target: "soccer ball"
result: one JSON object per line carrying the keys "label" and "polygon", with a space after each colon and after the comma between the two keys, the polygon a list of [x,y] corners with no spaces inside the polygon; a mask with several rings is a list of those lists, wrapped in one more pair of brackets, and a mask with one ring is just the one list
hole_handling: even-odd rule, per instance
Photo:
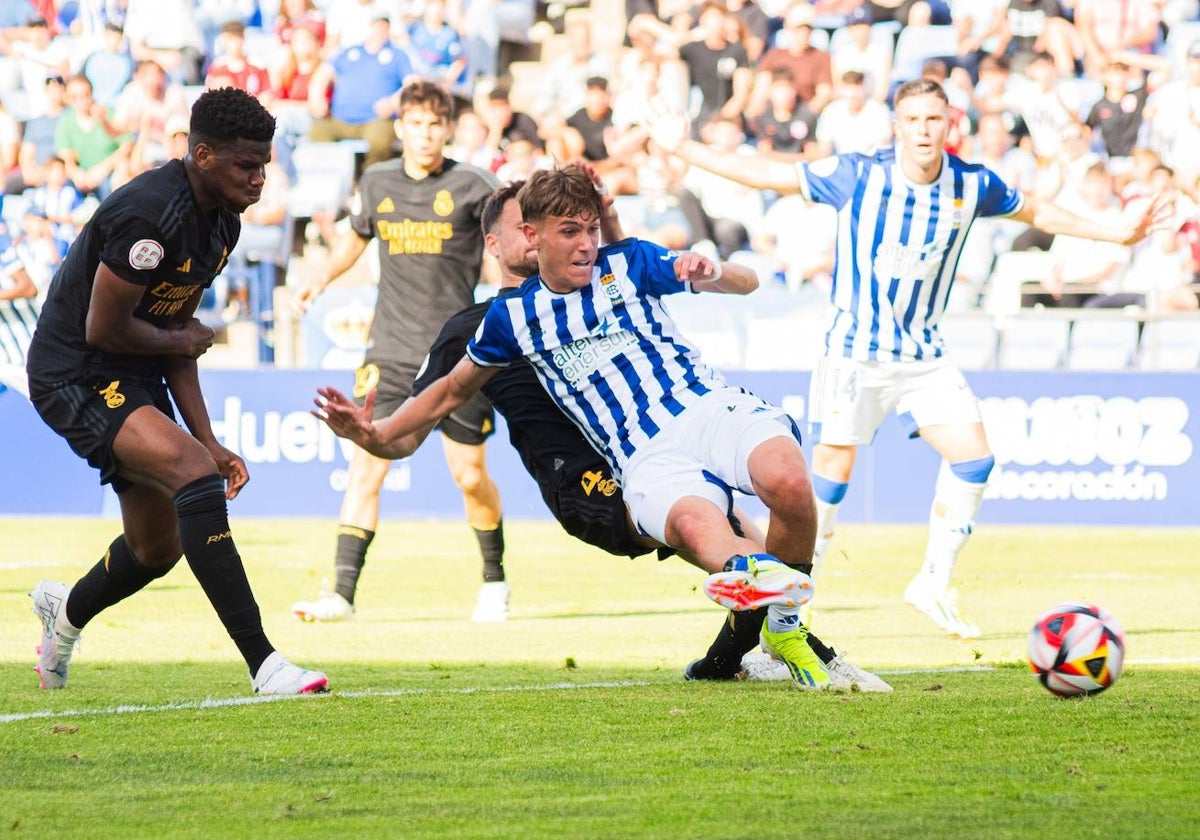
{"label": "soccer ball", "polygon": [[1074,697],[1099,693],[1114,683],[1122,674],[1125,646],[1124,632],[1110,612],[1101,607],[1080,602],[1058,604],[1040,616],[1032,628],[1028,642],[1029,667],[1042,685],[1052,693],[1061,697]]}

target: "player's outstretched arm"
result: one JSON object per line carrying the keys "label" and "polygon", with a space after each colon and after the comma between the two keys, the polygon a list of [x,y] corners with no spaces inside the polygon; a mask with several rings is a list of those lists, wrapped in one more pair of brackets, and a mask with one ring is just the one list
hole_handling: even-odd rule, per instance
{"label": "player's outstretched arm", "polygon": [[773,190],[782,194],[800,194],[800,180],[793,164],[760,156],[723,152],[689,139],[690,124],[686,116],[658,96],[651,100],[643,117],[652,140],[659,146],[690,164],[754,188]]}
{"label": "player's outstretched arm", "polygon": [[1048,233],[1113,242],[1128,246],[1135,244],[1155,232],[1167,228],[1175,212],[1174,197],[1168,194],[1162,194],[1146,204],[1136,213],[1127,217],[1127,223],[1121,228],[1111,228],[1076,214],[1050,201],[1026,195],[1022,209],[1010,217],[1023,222]]}
{"label": "player's outstretched arm", "polygon": [[361,408],[334,388],[320,388],[312,413],[328,425],[336,434],[351,440],[376,457],[394,459],[410,456],[439,422],[475,394],[499,369],[479,367],[465,357],[450,373],[434,382],[417,396],[409,399],[388,417],[375,422],[371,421],[375,397],[374,392],[370,393]]}

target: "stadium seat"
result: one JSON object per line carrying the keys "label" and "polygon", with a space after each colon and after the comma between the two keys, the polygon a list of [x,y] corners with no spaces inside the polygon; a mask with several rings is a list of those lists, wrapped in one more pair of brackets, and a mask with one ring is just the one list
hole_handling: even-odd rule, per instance
{"label": "stadium seat", "polygon": [[1005,370],[1050,370],[1060,368],[1064,362],[1068,346],[1071,321],[1061,314],[1044,315],[1029,314],[1012,319],[1002,329],[998,360],[998,368]]}
{"label": "stadium seat", "polygon": [[1138,361],[1138,367],[1144,370],[1195,370],[1200,367],[1200,316],[1186,316],[1157,318],[1147,321],[1144,329]]}
{"label": "stadium seat", "polygon": [[[1097,314],[1101,317],[1078,317],[1071,331],[1070,344],[1066,361],[1066,368],[1073,370],[1123,370],[1131,365],[1137,354],[1139,335],[1139,321],[1122,313],[1105,312]],[[1086,316],[1086,311],[1079,314]]]}
{"label": "stadium seat", "polygon": [[959,368],[970,370],[981,370],[993,368],[996,361],[999,333],[992,319],[984,313],[959,313],[944,315],[939,324],[939,330],[944,340],[950,357]]}
{"label": "stadium seat", "polygon": [[1041,282],[1049,276],[1054,258],[1047,252],[1034,250],[1007,252],[999,255],[993,268],[983,305],[986,312],[993,317],[1015,315],[1021,310],[1021,285],[1028,282]]}
{"label": "stadium seat", "polygon": [[351,195],[354,185],[357,162],[356,156],[366,150],[365,141],[346,140],[335,142],[303,142],[293,151],[293,160],[297,173],[296,179],[289,189],[288,200],[288,213],[295,218],[307,218],[312,216],[314,211],[339,209]]}
{"label": "stadium seat", "polygon": [[930,58],[944,58],[953,59],[958,53],[958,38],[956,28],[950,24],[940,26],[906,26],[901,30],[896,43],[893,67],[893,79],[900,82],[908,81],[920,77],[923,63]]}

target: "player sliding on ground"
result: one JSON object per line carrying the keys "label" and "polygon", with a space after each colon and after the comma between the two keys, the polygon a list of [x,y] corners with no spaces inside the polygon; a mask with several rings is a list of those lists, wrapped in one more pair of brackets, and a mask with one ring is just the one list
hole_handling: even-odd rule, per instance
{"label": "player sliding on ground", "polygon": [[[746,294],[758,286],[752,271],[734,264],[712,262],[695,252],[678,254],[632,238],[598,248],[602,203],[587,172],[577,165],[533,174],[519,195],[523,231],[537,252],[538,275],[490,307],[464,358],[450,371],[377,424],[335,388],[321,389],[318,413],[338,432],[379,453],[403,452],[406,436],[424,435],[507,366],[529,362],[556,405],[571,416],[621,484],[630,514],[641,531],[679,551],[710,574],[704,589],[716,602],[736,611],[769,608],[760,636],[765,651],[786,664],[797,684],[810,689],[830,686],[830,673],[807,643],[808,630],[799,620],[799,607],[812,596],[811,580],[801,569],[810,565],[816,527],[812,491],[795,424],[782,410],[726,383],[679,333],[660,299],[682,291]],[[729,520],[733,489],[756,494],[771,512],[765,544],[736,534]]]}
{"label": "player sliding on ground", "polygon": [[[663,548],[663,544],[637,532],[629,518],[621,488],[612,476],[611,468],[589,444],[575,424],[550,399],[530,365],[521,362],[502,369],[481,390],[506,420],[510,439],[528,473],[536,481],[549,511],[570,535],[617,556],[638,557]],[[523,181],[498,188],[484,203],[481,222],[486,249],[499,263],[501,288],[497,298],[464,309],[448,320],[435,340],[412,389],[417,396],[458,364],[491,306],[516,294],[523,283],[538,272],[537,254],[524,233],[517,196]],[[746,654],[758,645],[766,608],[731,614],[705,655],[688,666],[685,677],[695,680],[731,680],[743,675],[750,679],[790,679],[789,669],[773,660]],[[886,682],[854,665],[811,633],[807,640],[839,686],[857,687],[861,691],[891,691]],[[600,225],[603,242],[615,242],[623,238],[611,198],[604,196]],[[423,433],[388,442],[377,454],[383,457],[409,457],[424,441]],[[373,412],[360,407],[356,424],[339,425],[359,445],[371,443],[357,435],[359,428],[370,424]],[[735,527],[750,530],[752,539],[763,541],[754,526],[735,508],[730,518]]]}

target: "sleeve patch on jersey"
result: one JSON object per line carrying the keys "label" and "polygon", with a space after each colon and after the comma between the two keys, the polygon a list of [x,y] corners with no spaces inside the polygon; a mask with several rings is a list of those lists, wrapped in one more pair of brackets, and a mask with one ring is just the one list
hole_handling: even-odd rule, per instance
{"label": "sleeve patch on jersey", "polygon": [[134,269],[143,270],[150,270],[156,268],[160,263],[164,254],[162,245],[151,239],[143,239],[134,243],[129,252],[129,263]]}

